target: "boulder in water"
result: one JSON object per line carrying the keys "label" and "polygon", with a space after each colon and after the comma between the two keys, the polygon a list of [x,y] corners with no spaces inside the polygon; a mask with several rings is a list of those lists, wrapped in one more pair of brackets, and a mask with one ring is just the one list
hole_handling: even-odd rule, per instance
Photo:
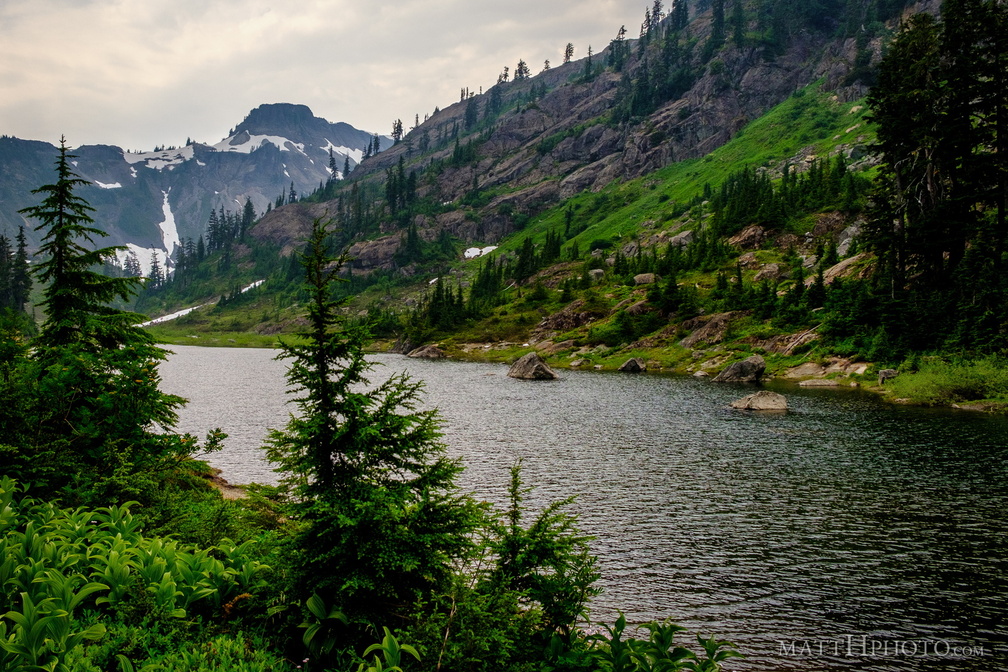
{"label": "boulder in water", "polygon": [[512,365],[507,375],[513,378],[525,380],[552,380],[558,378],[557,374],[548,366],[538,353],[534,352],[530,352],[519,359]]}
{"label": "boulder in water", "polygon": [[737,409],[763,411],[788,411],[787,399],[782,395],[768,390],[762,390],[751,395],[746,396],[741,399],[731,402],[731,407]]}

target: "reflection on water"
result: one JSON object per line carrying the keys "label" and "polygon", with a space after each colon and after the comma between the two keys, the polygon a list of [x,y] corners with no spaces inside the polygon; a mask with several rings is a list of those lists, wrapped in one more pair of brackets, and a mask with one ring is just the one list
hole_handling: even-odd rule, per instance
{"label": "reflection on water", "polygon": [[[792,412],[770,416],[733,411],[726,406],[746,389],[670,376],[565,371],[560,381],[534,383],[512,380],[501,365],[415,360],[380,354],[375,379],[403,370],[426,382],[427,403],[440,409],[449,453],[465,461],[462,487],[491,502],[504,502],[509,466],[521,458],[526,482],[536,488],[527,501],[532,506],[574,494],[582,529],[595,536],[605,592],[593,603],[592,618],[611,621],[619,609],[634,623],[667,616],[696,632],[733,640],[748,657],[728,667],[741,670],[921,669],[994,669],[1008,662],[1004,624],[1008,609],[1008,424],[1002,419],[964,413],[888,407],[857,391],[786,389]],[[177,353],[162,368],[165,390],[191,399],[181,415],[180,429],[201,435],[218,425],[230,435],[226,450],[209,458],[233,482],[276,480],[260,449],[267,427],[283,427],[292,408],[284,406],[284,363],[272,360],[276,351],[175,347]],[[949,660],[956,646],[984,646],[983,655]],[[922,655],[926,642],[950,645],[949,656]]]}

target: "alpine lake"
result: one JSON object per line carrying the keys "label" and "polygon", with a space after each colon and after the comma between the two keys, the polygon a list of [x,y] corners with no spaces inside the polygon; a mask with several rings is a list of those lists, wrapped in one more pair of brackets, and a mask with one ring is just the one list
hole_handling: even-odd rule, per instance
{"label": "alpine lake", "polygon": [[[689,629],[680,640],[696,648],[695,634],[731,640],[746,657],[725,662],[725,670],[1008,670],[1008,418],[967,412],[892,406],[865,392],[849,389],[816,389],[773,383],[767,386],[788,396],[787,414],[763,414],[729,409],[729,402],[752,392],[752,386],[718,384],[676,375],[562,371],[557,381],[533,382],[510,379],[505,365],[412,359],[385,354],[373,356],[372,383],[403,371],[425,383],[424,405],[440,410],[447,452],[465,464],[459,486],[477,498],[504,507],[510,467],[520,460],[530,509],[574,495],[570,506],[599,560],[603,592],[591,604],[589,629],[615,620],[621,611],[632,624],[668,619]],[[276,360],[276,350],[171,346],[173,353],[161,367],[164,391],[187,397],[177,430],[201,436],[218,426],[229,435],[223,450],[206,458],[230,483],[277,482],[261,448],[269,428],[283,428],[295,407],[287,403],[286,362]]]}

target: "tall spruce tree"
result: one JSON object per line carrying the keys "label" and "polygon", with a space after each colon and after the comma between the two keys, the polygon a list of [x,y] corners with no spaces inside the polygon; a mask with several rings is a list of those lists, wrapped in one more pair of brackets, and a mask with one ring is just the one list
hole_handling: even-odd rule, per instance
{"label": "tall spruce tree", "polygon": [[93,348],[115,347],[134,337],[138,331],[132,324],[136,316],[108,306],[116,299],[126,300],[139,290],[137,278],[111,278],[96,271],[122,247],[89,248],[95,238],[109,235],[93,226],[94,221],[90,215],[94,210],[85,200],[74,193],[75,188],[88,183],[70,170],[70,162],[75,156],[68,153],[66,142],[63,137],[56,163],[57,182],[34,189],[32,193],[44,195],[41,204],[20,210],[21,215],[41,221],[35,230],[43,234],[39,255],[42,260],[36,268],[39,280],[46,284],[41,304],[47,316],[37,343],[43,350],[74,345],[89,345]]}
{"label": "tall spruce tree", "polygon": [[300,520],[302,530],[297,540],[298,586],[304,597],[316,592],[327,604],[340,606],[351,618],[389,620],[423,594],[446,584],[453,560],[469,548],[468,535],[475,523],[471,501],[455,493],[455,480],[462,467],[446,457],[434,411],[417,411],[421,385],[399,374],[369,389],[367,373],[373,366],[363,357],[367,334],[363,327],[349,325],[332,291],[346,257],[330,251],[329,223],[316,219],[302,260],[309,297],[308,326],[297,343],[282,343],[280,358],[292,360],[287,376],[299,412],[284,429],[271,432],[267,450],[290,497],[291,515]]}
{"label": "tall spruce tree", "polygon": [[16,239],[17,244],[12,271],[12,303],[15,310],[19,312],[24,312],[32,285],[31,274],[24,226],[21,225]]}
{"label": "tall spruce tree", "polygon": [[164,474],[196,447],[186,438],[162,432],[173,427],[182,398],[160,392],[157,365],[166,355],[137,324],[141,316],[109,306],[114,299],[128,300],[140,285],[137,277],[108,277],[95,270],[118,248],[89,249],[94,237],[107,235],[92,225],[91,206],[73,190],[86,182],[70,171],[70,155],[63,139],[56,164],[57,181],[32,192],[45,195],[41,204],[20,211],[42,222],[36,229],[43,233],[37,275],[47,285],[43,291],[46,319],[34,344],[32,357],[21,362],[20,380],[0,391],[0,424],[5,430],[4,443],[14,451],[1,457],[14,476],[61,492],[66,501],[107,503],[129,499],[148,501],[164,486]]}

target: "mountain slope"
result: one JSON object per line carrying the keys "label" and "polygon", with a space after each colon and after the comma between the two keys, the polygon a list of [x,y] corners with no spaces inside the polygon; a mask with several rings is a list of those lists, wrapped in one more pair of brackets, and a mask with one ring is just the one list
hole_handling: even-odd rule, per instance
{"label": "mountain slope", "polygon": [[[745,3],[748,30],[740,42],[727,38],[719,48],[710,50],[712,15],[710,9],[695,16],[686,28],[673,30],[666,19],[650,38],[614,43],[591,59],[564,64],[519,81],[503,81],[479,95],[470,95],[431,116],[390,149],[362,164],[352,181],[382,191],[392,169],[417,175],[416,200],[430,205],[414,209],[406,221],[392,208],[377,232],[373,230],[352,250],[360,260],[354,270],[396,269],[396,242],[410,223],[428,241],[447,233],[469,244],[494,244],[522,227],[531,218],[581,192],[598,191],[615,180],[637,179],[674,162],[703,157],[732,138],[737,132],[800,89],[815,82],[839,101],[855,101],[867,93],[867,65],[879,59],[886,30],[879,23],[870,33],[860,29],[850,36],[838,30],[840,8],[857,3],[834,3],[837,19],[789,26],[784,37],[772,43],[760,31],[759,3]],[[295,240],[315,215],[335,212],[334,205],[299,205],[300,214],[287,211],[268,214],[257,231],[276,239]],[[915,4],[912,9],[934,9],[935,1]],[[661,96],[653,93],[656,81],[665,87]],[[823,23],[833,27],[828,30],[814,28]],[[635,102],[649,95],[653,98],[642,104]],[[277,233],[288,226],[289,236]]]}

